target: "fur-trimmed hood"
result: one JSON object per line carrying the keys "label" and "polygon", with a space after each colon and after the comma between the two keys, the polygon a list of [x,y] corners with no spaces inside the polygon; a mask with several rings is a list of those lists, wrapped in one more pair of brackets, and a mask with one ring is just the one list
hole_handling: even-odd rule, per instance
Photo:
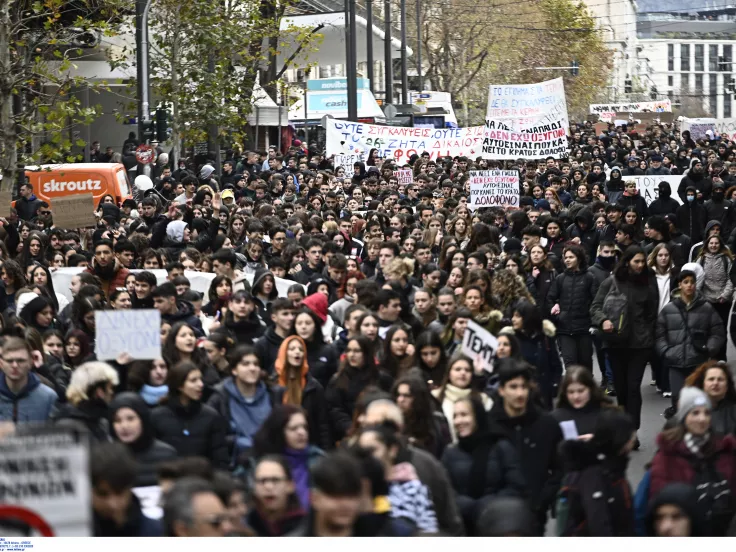
{"label": "fur-trimmed hood", "polygon": [[[546,337],[553,338],[556,336],[556,326],[550,321],[546,319],[542,321],[542,329],[543,333]],[[499,331],[499,335],[504,334],[516,334],[515,330],[510,326],[505,326]]]}

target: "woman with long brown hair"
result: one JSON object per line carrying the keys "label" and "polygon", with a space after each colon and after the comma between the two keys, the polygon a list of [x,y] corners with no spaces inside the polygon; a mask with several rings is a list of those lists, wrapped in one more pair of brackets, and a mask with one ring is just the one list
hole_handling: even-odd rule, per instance
{"label": "woman with long brown hair", "polygon": [[302,338],[296,335],[285,338],[280,346],[275,364],[275,371],[278,377],[278,384],[281,388],[278,393],[282,394],[282,404],[298,406],[304,409],[309,423],[310,433],[310,442],[324,450],[332,448],[333,444],[327,412],[327,404],[324,397],[324,391],[321,385],[309,372],[309,367],[307,359],[307,346]]}
{"label": "woman with long brown hair", "polygon": [[710,360],[700,365],[686,380],[685,385],[699,388],[707,394],[712,404],[712,427],[714,431],[722,435],[731,434],[736,434],[736,387],[729,367],[725,362]]}
{"label": "woman with long brown hair", "polygon": [[582,365],[575,365],[568,368],[560,384],[556,407],[552,412],[553,417],[559,422],[572,421],[575,425],[580,436],[592,435],[601,412],[605,408],[615,408],[613,402],[605,396],[604,392],[596,383],[591,371]]}

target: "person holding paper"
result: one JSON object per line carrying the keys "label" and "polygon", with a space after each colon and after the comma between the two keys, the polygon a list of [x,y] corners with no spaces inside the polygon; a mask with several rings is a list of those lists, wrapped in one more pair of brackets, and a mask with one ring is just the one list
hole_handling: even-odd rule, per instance
{"label": "person holding paper", "polygon": [[603,391],[596,383],[592,374],[587,368],[578,365],[569,367],[559,387],[559,393],[556,404],[556,408],[552,411],[552,416],[561,424],[565,423],[575,430],[576,438],[586,439],[591,437],[602,411],[607,408],[614,408],[613,402],[604,395]]}

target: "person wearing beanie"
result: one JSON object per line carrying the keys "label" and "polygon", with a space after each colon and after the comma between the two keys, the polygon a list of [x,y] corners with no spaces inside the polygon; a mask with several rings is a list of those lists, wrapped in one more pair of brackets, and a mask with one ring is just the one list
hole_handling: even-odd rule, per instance
{"label": "person wearing beanie", "polygon": [[670,170],[662,165],[663,158],[661,154],[656,153],[650,157],[650,163],[649,167],[646,171],[646,175],[667,176],[671,174]]}
{"label": "person wearing beanie", "polygon": [[712,407],[709,397],[701,390],[694,387],[684,387],[680,393],[675,425],[662,431],[657,438],[658,450],[651,465],[649,495],[652,500],[669,485],[675,483],[683,483],[697,487],[699,495],[699,508],[709,521],[707,529],[709,536],[724,536],[736,511],[733,499],[736,488],[736,464],[733,457],[736,452],[736,438],[731,435],[722,436],[713,432],[711,426],[711,413]]}
{"label": "person wearing beanie", "polygon": [[698,494],[694,486],[681,483],[673,483],[664,488],[649,504],[645,520],[647,536],[678,537],[698,537],[707,535],[705,518],[698,504]]}
{"label": "person wearing beanie", "polygon": [[734,228],[734,217],[736,217],[736,212],[733,208],[732,202],[725,198],[726,185],[719,177],[713,184],[711,198],[704,203],[707,220],[711,221],[713,220],[720,221],[722,225],[721,234],[727,237]]}
{"label": "person wearing beanie", "polygon": [[322,323],[321,328],[325,343],[329,344],[333,342],[342,330],[334,322],[328,311],[328,300],[326,295],[321,292],[316,292],[307,296],[301,303],[315,314]]}

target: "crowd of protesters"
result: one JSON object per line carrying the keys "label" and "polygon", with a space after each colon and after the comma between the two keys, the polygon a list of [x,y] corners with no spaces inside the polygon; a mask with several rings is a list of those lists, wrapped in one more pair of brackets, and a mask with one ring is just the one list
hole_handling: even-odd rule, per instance
{"label": "crowd of protesters", "polygon": [[[24,184],[10,219],[1,219],[0,418],[4,434],[39,424],[81,430],[92,440],[90,469],[95,536],[404,536],[421,535],[540,536],[553,520],[560,536],[696,536],[736,534],[736,388],[725,357],[736,270],[736,147],[730,140],[696,140],[673,127],[653,125],[641,136],[612,125],[599,137],[588,123],[571,127],[569,158],[504,162],[417,153],[401,166],[373,150],[353,167],[333,167],[331,159],[298,142],[284,151],[233,153],[218,177],[212,165],[158,156],[152,190],[140,199],[101,198],[96,229],[64,229],[54,226],[53,209]],[[123,353],[113,363],[95,360],[95,310],[156,308],[161,314],[161,359],[141,361]],[[627,463],[639,448],[643,378],[649,365],[656,390],[671,400],[650,466],[634,493],[627,478]],[[520,176],[520,208],[468,208],[469,170],[490,168],[518,169]],[[498,338],[492,369],[463,353],[463,335],[472,321]],[[646,202],[630,177],[684,175],[676,189],[662,178],[655,201]],[[159,485],[163,516],[150,518],[134,489]],[[54,288],[55,270],[79,266],[68,292]],[[186,275],[210,273],[207,292],[196,291]],[[394,170],[411,168],[414,183],[400,185]]]}

